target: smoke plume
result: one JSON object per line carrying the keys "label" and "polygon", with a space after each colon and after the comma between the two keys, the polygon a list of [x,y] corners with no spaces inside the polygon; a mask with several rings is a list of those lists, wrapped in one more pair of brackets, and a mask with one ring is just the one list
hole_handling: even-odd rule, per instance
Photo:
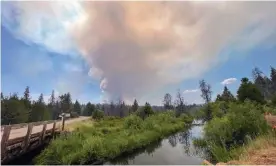
{"label": "smoke plume", "polygon": [[[91,2],[73,2],[64,7],[56,2],[20,2],[12,7],[22,11],[21,16],[16,19],[19,25],[26,25],[27,20],[38,26],[23,26],[15,31],[22,32],[21,36],[37,43],[41,43],[53,50],[63,52],[74,49],[78,51],[91,67],[88,75],[100,81],[100,87],[110,100],[120,97],[129,100],[142,97],[146,93],[150,93],[169,84],[176,84],[188,79],[197,78],[213,66],[227,59],[228,55],[225,51],[233,50],[246,51],[260,44],[267,44],[274,45],[276,37],[276,2],[270,2]],[[38,37],[23,34],[22,30],[33,31],[35,27],[41,31],[46,29],[41,24],[41,17],[46,18],[55,17],[48,21],[50,27],[60,27],[61,34],[51,28],[51,36],[57,34],[56,38]],[[12,18],[7,13],[5,18],[7,25]],[[74,10],[69,17],[63,13]],[[37,10],[42,3],[44,7],[42,11]],[[36,15],[35,19],[31,20],[32,15]],[[58,45],[52,43],[59,43]]]}

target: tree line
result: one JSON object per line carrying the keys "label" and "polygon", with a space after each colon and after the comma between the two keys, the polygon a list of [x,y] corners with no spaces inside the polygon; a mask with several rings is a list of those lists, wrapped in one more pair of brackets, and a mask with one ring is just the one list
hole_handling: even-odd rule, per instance
{"label": "tree line", "polygon": [[31,100],[30,92],[30,88],[27,86],[21,98],[18,93],[14,93],[6,96],[1,92],[1,125],[16,124],[21,123],[25,123],[49,120],[54,120],[58,119],[61,113],[69,113],[71,117],[86,116],[92,116],[93,112],[97,110],[104,112],[104,115],[109,116],[113,116],[124,117],[128,115],[137,111],[141,111],[151,109],[159,110],[163,110],[163,107],[157,106],[150,106],[150,104],[146,102],[145,106],[139,106],[137,100],[134,100],[132,105],[126,105],[124,101],[119,98],[117,102],[111,101],[110,103],[98,104],[94,104],[90,102],[82,104],[77,100],[73,103],[70,93],[66,93],[55,97],[55,93],[53,90],[48,102],[45,102],[42,92],[37,100]]}
{"label": "tree line", "polygon": [[[247,100],[249,100],[258,104],[272,106],[272,107],[276,107],[276,69],[272,67],[270,67],[270,76],[267,76],[257,67],[252,70],[252,81],[249,80],[249,78],[245,77],[241,79],[241,82],[239,87],[237,91],[237,95],[235,96],[230,92],[227,86],[224,86],[224,89],[222,93],[217,95],[215,101],[216,102],[223,102],[227,103],[232,102],[237,102],[242,103],[246,101]],[[210,84],[206,83],[205,79],[199,82],[199,86],[201,91],[201,96],[204,100],[206,105],[205,110],[205,120],[209,121],[213,118],[211,106],[212,93]],[[227,104],[223,105],[227,107]],[[225,110],[228,108],[224,108]]]}

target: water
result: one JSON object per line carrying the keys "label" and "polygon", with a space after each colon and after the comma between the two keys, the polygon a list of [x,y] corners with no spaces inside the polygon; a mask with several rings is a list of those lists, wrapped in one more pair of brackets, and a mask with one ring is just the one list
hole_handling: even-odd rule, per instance
{"label": "water", "polygon": [[180,132],[170,136],[162,141],[156,142],[150,145],[145,148],[137,150],[134,153],[124,154],[117,158],[111,161],[104,163],[104,165],[124,164],[124,165],[128,164],[139,165],[200,165],[204,158],[204,152],[194,147],[192,142],[193,138],[200,138],[202,135],[202,126],[192,126],[190,129],[184,132]]}

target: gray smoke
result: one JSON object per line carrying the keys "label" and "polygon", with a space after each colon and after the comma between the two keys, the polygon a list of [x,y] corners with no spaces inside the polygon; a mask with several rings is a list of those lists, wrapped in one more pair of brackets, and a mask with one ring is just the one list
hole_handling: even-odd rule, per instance
{"label": "gray smoke", "polygon": [[[77,9],[78,17],[65,26],[65,30],[69,43],[63,40],[66,47],[62,47],[62,52],[66,48],[72,45],[77,49],[90,65],[91,69],[89,75],[94,78],[100,80],[100,86],[109,99],[116,99],[120,97],[127,100],[131,100],[135,97],[139,99],[146,93],[150,93],[162,89],[166,85],[179,83],[187,79],[196,78],[200,76],[213,66],[226,60],[229,55],[219,56],[220,52],[230,49],[241,51],[245,51],[254,47],[259,44],[275,45],[276,35],[276,2],[80,2],[82,3],[72,2],[71,8],[67,7],[66,10]],[[16,6],[24,11],[19,21],[22,25],[31,14],[40,11],[35,10],[39,3],[35,4],[31,3],[27,5]],[[55,2],[46,2],[51,4],[48,11],[43,10],[43,13],[56,16],[56,19],[61,21],[65,19],[61,13],[65,10],[63,6],[57,6]],[[57,37],[55,41],[60,41]]]}

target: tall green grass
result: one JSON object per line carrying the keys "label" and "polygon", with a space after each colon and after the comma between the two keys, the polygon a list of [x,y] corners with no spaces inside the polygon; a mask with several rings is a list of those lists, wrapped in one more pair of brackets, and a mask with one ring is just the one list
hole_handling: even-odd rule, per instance
{"label": "tall green grass", "polygon": [[95,161],[101,161],[113,159],[124,152],[128,152],[147,145],[158,140],[159,140],[172,133],[183,129],[191,123],[191,118],[183,117],[176,118],[174,112],[165,112],[150,116],[144,120],[137,116],[133,115],[120,119],[116,118],[106,118],[103,120],[95,122],[92,127],[84,126],[79,127],[77,131],[68,136],[62,136],[52,141],[48,147],[35,159],[35,163],[43,165],[66,164],[83,164]]}

